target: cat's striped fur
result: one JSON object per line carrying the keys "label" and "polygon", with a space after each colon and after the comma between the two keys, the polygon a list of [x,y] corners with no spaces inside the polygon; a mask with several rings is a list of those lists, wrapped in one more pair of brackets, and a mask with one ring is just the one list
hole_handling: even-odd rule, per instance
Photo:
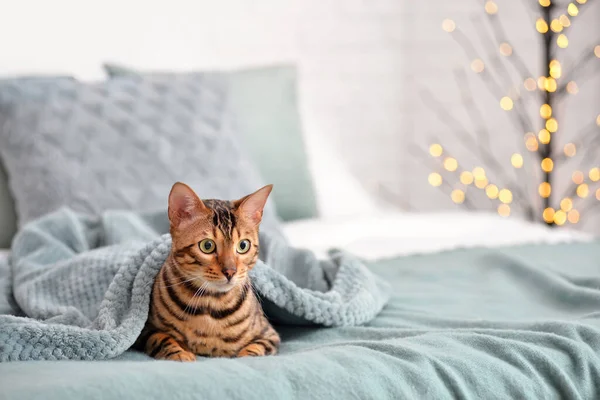
{"label": "cat's striped fur", "polygon": [[[257,261],[259,250],[258,229],[264,205],[271,190],[271,186],[267,186],[252,194],[236,201],[209,200],[201,201],[189,187],[176,182],[169,197],[169,214],[173,241],[171,253],[158,274],[153,286],[148,321],[137,343],[146,353],[155,358],[184,361],[195,361],[196,355],[212,357],[233,357],[271,355],[276,353],[280,342],[279,336],[265,317],[260,304],[254,293],[248,272]],[[212,240],[216,246],[214,251],[208,254],[201,250],[200,243],[206,239]],[[249,250],[241,255],[237,247],[242,240],[249,241]]]}

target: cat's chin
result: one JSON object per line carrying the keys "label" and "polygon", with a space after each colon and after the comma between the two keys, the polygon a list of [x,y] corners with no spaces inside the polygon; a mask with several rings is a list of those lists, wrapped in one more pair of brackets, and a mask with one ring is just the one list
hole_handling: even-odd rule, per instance
{"label": "cat's chin", "polygon": [[239,285],[239,282],[210,282],[209,286],[208,287],[209,290],[215,292],[224,293],[228,292]]}

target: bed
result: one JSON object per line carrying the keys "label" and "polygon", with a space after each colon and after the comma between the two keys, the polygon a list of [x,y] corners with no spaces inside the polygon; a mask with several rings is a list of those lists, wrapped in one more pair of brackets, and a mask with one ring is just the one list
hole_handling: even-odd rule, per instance
{"label": "bed", "polygon": [[[131,349],[115,358],[99,361],[24,361],[0,363],[0,399],[158,398],[410,398],[600,398],[600,243],[590,236],[567,230],[559,230],[482,213],[412,213],[393,211],[369,200],[344,215],[326,214],[343,199],[369,198],[352,186],[339,187],[338,197],[325,204],[319,193],[330,182],[352,181],[328,175],[328,181],[318,181],[324,174],[309,171],[296,102],[294,68],[273,66],[230,72],[141,74],[112,68],[113,79],[91,84],[64,77],[29,77],[0,81],[0,219],[2,246],[8,248],[16,229],[22,232],[56,207],[67,206],[92,216],[102,210],[149,208],[164,208],[164,197],[176,176],[203,190],[201,197],[234,198],[269,180],[277,188],[263,220],[265,231],[326,260],[331,247],[353,254],[374,274],[391,286],[391,298],[377,316],[365,324],[343,323],[336,327],[299,323],[276,326],[284,340],[279,356],[253,359],[201,359],[191,365],[157,361]],[[8,265],[16,258],[14,252],[0,252],[0,316],[23,314],[10,289],[19,284]],[[229,115],[236,114],[239,132],[230,132]],[[9,340],[15,345],[14,336],[0,336],[0,355]],[[336,164],[330,153],[326,153],[327,166]],[[105,238],[90,235],[90,240],[101,243]],[[33,150],[36,157],[22,156]]]}
{"label": "bed", "polygon": [[[600,243],[582,235],[565,232],[554,232],[521,222],[506,222],[490,215],[430,215],[416,216],[400,214],[391,217],[396,222],[407,221],[386,238],[395,241],[405,235],[413,238],[411,244],[399,248],[400,256],[360,250],[372,270],[390,282],[394,289],[391,300],[376,319],[363,326],[328,328],[295,326],[279,327],[283,341],[280,356],[256,359],[201,359],[195,364],[158,362],[131,350],[113,361],[53,361],[0,363],[1,398],[185,398],[199,396],[205,398],[517,398],[597,398],[600,385],[600,323],[598,311],[600,303],[600,280],[597,261],[600,256]],[[313,244],[314,251],[330,246],[357,246],[373,240],[386,240],[385,230],[374,236],[367,228],[381,216],[343,222],[313,220],[287,224],[286,232],[298,246]],[[415,238],[411,220],[436,230],[436,240]],[[340,244],[340,234],[350,226],[363,229],[363,236],[357,235]],[[465,223],[459,233],[443,228],[458,218]],[[498,235],[478,242],[474,239],[495,230]],[[313,234],[308,236],[301,232],[307,229]]]}

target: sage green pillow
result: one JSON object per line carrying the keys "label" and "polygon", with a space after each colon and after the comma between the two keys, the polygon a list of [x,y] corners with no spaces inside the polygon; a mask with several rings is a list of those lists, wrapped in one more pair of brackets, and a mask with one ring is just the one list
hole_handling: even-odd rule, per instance
{"label": "sage green pillow", "polygon": [[[225,81],[229,91],[230,106],[244,143],[265,181],[274,184],[272,196],[280,218],[285,221],[314,217],[318,216],[313,182],[308,166],[297,102],[297,78],[296,69],[292,66],[271,66],[229,71],[216,71],[211,73],[221,76]],[[109,76],[126,76],[171,75],[176,79],[178,75],[194,73],[138,72],[129,68],[112,64],[105,64],[105,69]]]}

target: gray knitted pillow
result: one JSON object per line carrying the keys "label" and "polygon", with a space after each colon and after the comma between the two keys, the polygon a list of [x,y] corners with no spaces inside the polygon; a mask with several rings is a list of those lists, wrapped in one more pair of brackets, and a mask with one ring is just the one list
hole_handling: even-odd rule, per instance
{"label": "gray knitted pillow", "polygon": [[[169,190],[176,180],[190,184],[202,198],[238,198],[259,188],[263,183],[254,166],[245,155],[231,129],[232,117],[227,109],[223,82],[213,77],[198,75],[175,80],[157,77],[142,79],[121,78],[95,84],[87,84],[71,80],[58,80],[52,83],[5,86],[0,87],[0,156],[8,174],[10,187],[15,199],[19,226],[63,205],[78,211],[96,215],[106,209],[166,210]],[[268,203],[261,227],[278,230],[278,222],[273,205]]]}

